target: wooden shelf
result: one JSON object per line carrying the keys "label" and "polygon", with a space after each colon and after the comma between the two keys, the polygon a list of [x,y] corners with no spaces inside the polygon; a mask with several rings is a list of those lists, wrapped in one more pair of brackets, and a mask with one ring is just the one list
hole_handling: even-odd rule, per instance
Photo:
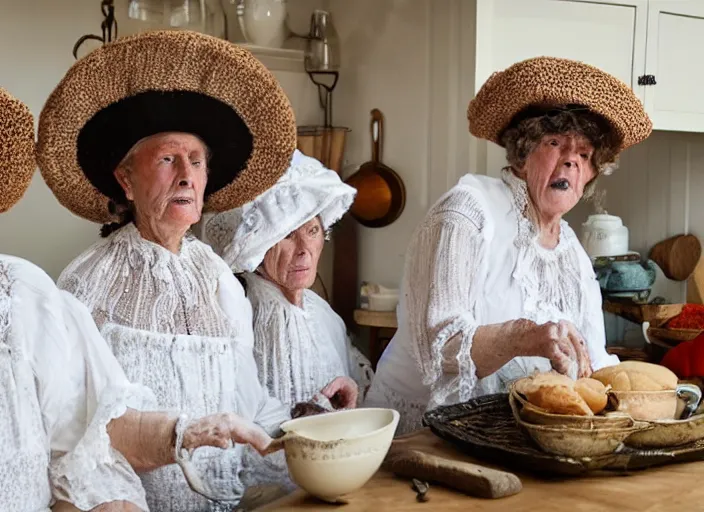
{"label": "wooden shelf", "polygon": [[272,71],[305,72],[304,65],[304,52],[300,50],[277,48],[263,47],[241,42],[234,42],[238,45],[248,50],[270,70]]}
{"label": "wooden shelf", "polygon": [[625,302],[620,302],[604,300],[601,306],[603,310],[619,316],[637,324],[641,324],[647,321],[652,326],[657,327],[662,325],[672,318],[678,315],[682,310],[684,304],[648,305],[642,305]]}
{"label": "wooden shelf", "polygon": [[361,326],[396,329],[397,327],[396,311],[383,312],[360,309],[354,310],[354,319],[357,324]]}

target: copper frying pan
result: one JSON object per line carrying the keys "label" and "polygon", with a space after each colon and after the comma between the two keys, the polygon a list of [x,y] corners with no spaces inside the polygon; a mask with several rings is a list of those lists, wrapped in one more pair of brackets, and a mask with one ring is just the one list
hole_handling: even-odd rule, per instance
{"label": "copper frying pan", "polygon": [[358,170],[345,181],[357,190],[357,195],[351,209],[352,216],[364,226],[374,228],[387,226],[395,221],[401,214],[405,206],[406,193],[404,183],[395,171],[381,162],[381,141],[383,130],[383,114],[377,109],[372,109],[371,114],[371,122],[370,127],[372,143],[372,160],[362,164]]}

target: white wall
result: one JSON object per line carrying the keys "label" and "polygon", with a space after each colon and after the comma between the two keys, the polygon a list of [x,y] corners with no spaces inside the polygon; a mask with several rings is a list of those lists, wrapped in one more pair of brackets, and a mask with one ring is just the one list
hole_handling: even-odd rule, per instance
{"label": "white wall", "polygon": [[[0,0],[0,85],[28,104],[37,119],[47,97],[74,61],[71,51],[77,39],[87,33],[100,33],[101,14],[99,0]],[[20,203],[7,213],[0,216],[0,252],[26,258],[40,266],[55,278],[70,261],[98,238],[99,226],[78,218],[59,205],[37,172],[30,188]],[[310,124],[318,121],[319,110],[315,90],[304,73],[276,72],[277,76],[292,102],[299,124]],[[317,0],[297,0],[291,9],[296,31],[306,31],[311,9],[321,3]],[[116,0],[121,35],[127,35],[140,27],[125,20],[126,0]]]}
{"label": "white wall", "polygon": [[395,287],[399,284],[407,245],[413,231],[433,202],[456,182],[458,177],[469,169],[470,142],[464,112],[471,96],[473,60],[473,2],[466,0],[330,0],[334,23],[341,38],[342,66],[340,80],[333,96],[335,124],[352,128],[347,143],[345,176],[349,176],[364,162],[372,158],[369,129],[371,108],[379,108],[385,116],[385,131],[383,139],[383,161],[402,177],[407,191],[406,207],[400,218],[390,226],[375,229],[360,227],[360,279]]}
{"label": "white wall", "polygon": [[[96,33],[102,18],[98,3],[94,0],[72,0],[68,2],[52,2],[44,0],[0,0],[0,85],[28,104],[34,114],[38,116],[45,100],[68,68],[74,61],[71,51],[76,40],[85,33]],[[26,258],[34,262],[56,277],[70,260],[97,238],[98,226],[77,218],[59,205],[37,172],[30,188],[20,203],[7,213],[0,215],[0,252]]]}

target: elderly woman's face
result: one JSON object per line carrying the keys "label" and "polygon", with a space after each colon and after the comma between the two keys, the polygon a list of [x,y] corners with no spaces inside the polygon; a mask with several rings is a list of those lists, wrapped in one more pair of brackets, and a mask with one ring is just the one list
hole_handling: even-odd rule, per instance
{"label": "elderly woman's face", "polygon": [[128,199],[134,203],[138,218],[146,219],[152,223],[186,229],[199,221],[202,212],[205,188],[207,181],[207,150],[199,138],[188,133],[163,133],[151,137],[139,143],[126,165],[116,170],[115,175],[122,186]]}
{"label": "elderly woman's face", "polygon": [[585,187],[596,175],[592,160],[593,146],[585,137],[571,134],[545,135],[535,148],[528,156],[523,167],[519,172],[526,181],[531,198],[540,212],[548,216],[562,216],[574,207],[582,197]]}
{"label": "elderly woman's face", "polygon": [[267,251],[263,261],[264,272],[282,288],[292,291],[308,288],[313,285],[316,277],[318,261],[323,248],[325,237],[320,219],[316,217],[292,232],[284,239]]}

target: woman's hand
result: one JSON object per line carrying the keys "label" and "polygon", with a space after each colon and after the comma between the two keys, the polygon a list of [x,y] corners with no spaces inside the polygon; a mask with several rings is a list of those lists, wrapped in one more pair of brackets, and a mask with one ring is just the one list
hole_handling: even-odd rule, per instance
{"label": "woman's hand", "polygon": [[524,355],[531,356],[542,356],[550,359],[554,369],[560,373],[570,375],[574,370],[574,366],[577,365],[577,378],[588,377],[592,373],[590,360],[585,341],[572,323],[567,321],[551,322],[540,325],[524,320],[528,325],[523,326],[523,335],[512,341],[524,345]]}
{"label": "woman's hand", "polygon": [[225,449],[231,447],[233,443],[250,444],[260,453],[265,453],[272,439],[260,426],[233,413],[222,413],[210,415],[184,424],[183,431],[177,419],[166,413],[160,412],[144,412],[128,409],[122,416],[111,421],[107,428],[113,448],[121,452],[136,472],[150,471],[175,462],[175,450],[179,435],[182,430],[180,447],[191,451],[202,446],[211,446]]}
{"label": "woman's hand", "polygon": [[271,437],[258,425],[233,413],[220,413],[204,417],[189,424],[184,432],[182,447],[190,451],[202,446],[212,446],[226,449],[232,446],[232,443],[248,444],[252,446],[261,454],[265,454],[269,445],[272,441]]}
{"label": "woman's hand", "polygon": [[549,359],[554,369],[560,373],[573,376],[576,365],[576,377],[587,377],[592,373],[590,360],[585,341],[574,326],[568,321],[550,322],[540,325],[525,319],[520,319],[497,324],[483,326],[477,329],[472,342],[471,356],[475,363],[478,377],[482,378],[492,374],[516,356],[537,356]]}
{"label": "woman's hand", "polygon": [[358,395],[358,386],[350,377],[337,377],[322,389],[321,393],[328,398],[333,406],[337,409],[343,408],[347,409],[356,407]]}

